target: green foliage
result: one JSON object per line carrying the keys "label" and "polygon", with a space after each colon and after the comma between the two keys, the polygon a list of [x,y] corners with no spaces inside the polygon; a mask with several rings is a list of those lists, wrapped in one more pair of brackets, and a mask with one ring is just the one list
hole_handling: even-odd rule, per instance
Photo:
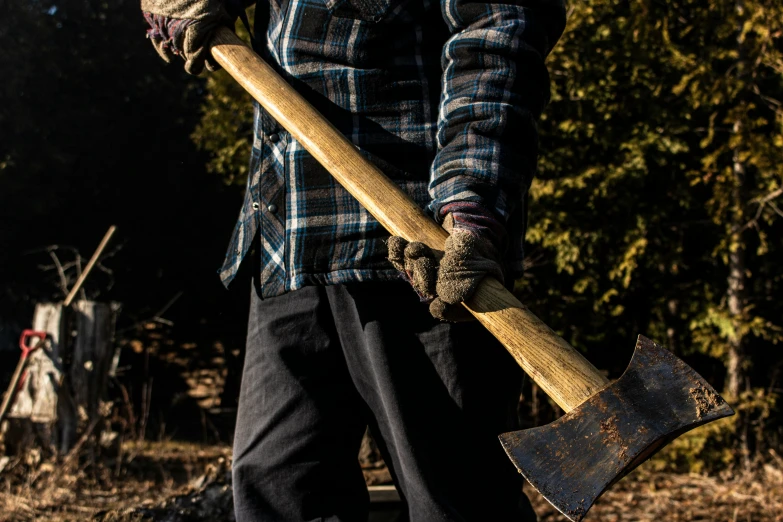
{"label": "green foliage", "polygon": [[[252,125],[252,98],[232,77],[222,70],[216,73],[209,74],[206,80],[206,92],[201,108],[201,118],[191,137],[195,144],[201,149],[209,153],[210,157],[206,165],[208,172],[218,175],[227,185],[245,185],[248,173],[248,160],[251,151]],[[249,37],[246,30],[242,24],[237,24],[237,34],[247,41]],[[251,8],[250,19],[253,19]]]}
{"label": "green foliage", "polygon": [[[783,266],[783,96],[783,5],[777,0],[636,0],[586,0],[572,4],[566,32],[547,62],[553,81],[552,101],[540,125],[542,153],[539,176],[532,186],[527,275],[515,288],[541,317],[615,378],[626,367],[637,334],[644,333],[691,361],[718,388],[725,381],[730,351],[740,345],[747,349],[738,368],[746,374],[747,392],[733,403],[743,412],[742,421],[771,427],[772,393],[760,391],[775,388],[782,357],[775,347],[783,338],[783,276],[779,267]],[[230,184],[244,183],[250,146],[250,100],[226,74],[208,77],[201,121],[192,137],[210,155],[209,170]],[[677,441],[667,453],[675,466],[693,469],[733,461],[726,453],[738,430],[736,420],[707,426]],[[728,276],[739,282],[731,289]]]}
{"label": "green foliage", "polygon": [[651,459],[647,466],[657,471],[667,471],[701,473],[715,471],[734,464],[737,456],[733,449],[733,441],[736,430],[736,417],[730,417],[704,425],[682,435],[673,441]]}
{"label": "green foliage", "polygon": [[766,436],[774,415],[779,413],[778,404],[779,395],[760,389],[756,389],[742,394],[735,404],[737,415],[704,425],[681,436],[674,440],[659,453],[655,455],[647,465],[658,471],[691,472],[696,473],[711,472],[737,464],[740,456],[734,449],[738,426],[738,419],[743,417],[752,419],[749,426],[757,439]]}
{"label": "green foliage", "polygon": [[[553,79],[553,98],[541,125],[542,157],[539,176],[531,188],[530,257],[535,261],[520,289],[524,299],[551,325],[616,377],[627,363],[636,334],[644,333],[684,356],[727,363],[730,347],[741,343],[749,349],[739,368],[748,373],[751,394],[778,376],[763,363],[780,364],[781,355],[772,348],[783,339],[780,277],[783,185],[783,4],[774,1],[680,0],[649,1],[591,0],[572,4],[566,33],[547,62]],[[734,423],[705,427],[672,446],[688,462],[726,459],[709,449],[730,441]],[[727,280],[733,267],[743,282],[732,295]],[[743,418],[752,423],[764,417],[763,408],[749,410]],[[718,386],[726,373],[713,370],[704,375]],[[732,253],[745,253],[739,263]]]}
{"label": "green foliage", "polygon": [[[734,32],[740,25],[728,3],[712,2],[707,7],[693,2],[627,2],[602,0],[578,3],[572,10],[567,32],[548,63],[554,80],[553,100],[542,123],[543,155],[539,178],[532,187],[533,209],[529,242],[551,262],[557,277],[544,267],[533,272],[552,293],[551,284],[557,284],[557,294],[592,303],[592,311],[604,317],[620,312],[617,320],[649,330],[663,330],[655,325],[671,315],[680,320],[679,333],[692,345],[693,332],[715,322],[716,310],[725,310],[726,252],[739,247],[730,228],[731,212],[750,217],[749,209],[760,215],[747,226],[764,233],[749,241],[760,246],[751,264],[768,255],[770,265],[778,261],[780,252],[762,239],[779,231],[775,207],[759,203],[782,186],[783,163],[779,162],[783,133],[780,125],[781,113],[773,101],[782,94],[783,69],[764,66],[779,63],[780,29],[759,25],[781,16],[752,16],[743,27],[746,42],[755,34],[753,51],[745,61],[756,63],[754,87],[737,70]],[[730,196],[732,155],[742,156],[753,182],[744,201],[733,203]],[[779,338],[779,329],[757,309],[748,309],[746,331],[772,340]],[[714,332],[724,339],[740,325],[725,325]],[[741,116],[743,122],[739,135],[728,125]],[[630,304],[646,296],[642,311]],[[678,311],[665,310],[672,299]]]}

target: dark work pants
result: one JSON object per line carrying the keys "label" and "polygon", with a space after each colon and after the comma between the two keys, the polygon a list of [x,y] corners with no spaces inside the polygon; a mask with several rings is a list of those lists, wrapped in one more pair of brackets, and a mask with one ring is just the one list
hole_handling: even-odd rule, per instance
{"label": "dark work pants", "polygon": [[309,287],[263,301],[253,293],[234,447],[233,476],[235,508],[237,521],[366,521],[368,514],[368,494],[358,462],[358,451],[365,427],[369,425],[384,455],[413,522],[459,521],[524,522],[536,519],[521,489],[521,478],[499,445],[497,435],[513,427],[509,423],[515,416],[521,373],[515,362],[478,323],[448,324],[433,319],[408,284],[401,282]]}

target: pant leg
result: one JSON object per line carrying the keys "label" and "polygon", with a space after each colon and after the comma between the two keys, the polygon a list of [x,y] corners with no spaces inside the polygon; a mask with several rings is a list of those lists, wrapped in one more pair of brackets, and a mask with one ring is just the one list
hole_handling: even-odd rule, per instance
{"label": "pant leg", "polygon": [[383,283],[362,283],[354,285],[328,287],[327,291],[350,374],[356,388],[373,413],[371,423],[379,435],[399,489],[408,505],[410,520],[416,522],[461,521],[472,522],[535,521],[535,515],[522,491],[521,477],[502,449],[496,435],[514,428],[522,371],[504,348],[478,323],[449,324],[435,320],[407,284]]}
{"label": "pant leg", "polygon": [[247,344],[234,442],[233,478],[236,521],[284,521],[366,521],[369,501],[357,456],[366,424],[362,416],[363,404],[352,385],[339,344],[329,306],[322,287],[311,287],[261,301],[254,291],[252,295]]}

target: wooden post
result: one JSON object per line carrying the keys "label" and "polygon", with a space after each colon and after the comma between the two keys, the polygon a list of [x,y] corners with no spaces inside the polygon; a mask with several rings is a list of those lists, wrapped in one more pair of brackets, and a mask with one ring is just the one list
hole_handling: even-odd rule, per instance
{"label": "wooden post", "polygon": [[[9,448],[18,447],[22,441],[9,439],[12,433],[24,434],[35,433],[40,443],[62,454],[67,453],[77,441],[83,430],[99,417],[101,402],[106,399],[106,388],[114,354],[113,339],[117,307],[109,304],[90,301],[78,301],[72,309],[66,309],[63,303],[41,303],[36,306],[33,322],[33,328],[48,333],[44,346],[30,354],[23,383],[8,414],[8,422],[14,424],[6,435],[6,444]],[[63,364],[67,358],[70,364]]]}
{"label": "wooden post", "polygon": [[74,325],[76,333],[72,353],[72,362],[68,373],[72,395],[81,419],[89,425],[100,415],[99,406],[106,398],[106,391],[110,369],[114,353],[113,347],[114,311],[109,304],[90,301],[78,301],[75,305],[76,311]]}
{"label": "wooden post", "polygon": [[20,440],[7,440],[13,438],[11,432],[19,436],[31,434],[40,439],[45,437],[50,440],[39,440],[43,445],[57,447],[61,437],[47,429],[60,418],[67,424],[67,412],[62,410],[63,402],[60,397],[63,372],[62,362],[67,339],[65,322],[63,318],[64,308],[61,303],[41,303],[36,305],[33,321],[33,330],[47,332],[47,338],[41,347],[30,354],[26,365],[24,378],[7,415],[11,430],[5,441],[8,449],[17,448],[24,445],[26,441]]}

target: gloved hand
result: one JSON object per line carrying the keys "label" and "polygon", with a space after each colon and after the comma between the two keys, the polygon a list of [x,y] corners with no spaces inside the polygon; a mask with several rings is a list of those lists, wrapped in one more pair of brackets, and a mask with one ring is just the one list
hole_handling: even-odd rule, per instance
{"label": "gloved hand", "polygon": [[391,236],[388,242],[389,259],[395,268],[402,272],[423,300],[430,301],[430,314],[439,319],[452,322],[474,320],[473,316],[459,303],[471,297],[485,275],[491,275],[503,283],[504,277],[501,259],[501,249],[505,239],[505,231],[501,223],[488,211],[473,203],[457,203],[443,207],[448,213],[443,225],[450,235],[445,244],[444,254],[439,263],[431,249],[422,243],[409,241],[397,236]]}
{"label": "gloved hand", "polygon": [[185,59],[185,71],[196,76],[201,73],[205,67],[211,71],[219,69],[219,65],[212,59],[209,50],[209,45],[212,33],[217,27],[224,25],[233,28],[235,18],[228,15],[223,0],[141,0],[141,7],[145,18],[150,26],[146,33],[158,53],[165,61],[171,63],[177,55]]}

